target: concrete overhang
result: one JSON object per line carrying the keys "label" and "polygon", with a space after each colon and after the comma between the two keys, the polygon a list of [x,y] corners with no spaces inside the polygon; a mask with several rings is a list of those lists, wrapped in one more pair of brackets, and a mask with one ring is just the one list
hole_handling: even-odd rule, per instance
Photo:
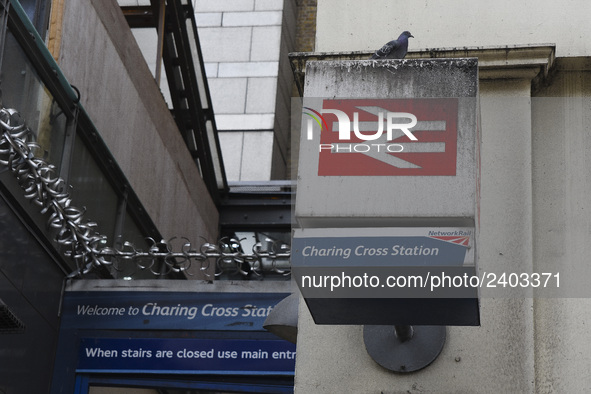
{"label": "concrete overhang", "polygon": [[[483,80],[506,79],[543,79],[547,77],[555,61],[555,44],[523,45],[480,47],[442,48],[434,48],[416,51],[409,51],[405,59],[460,58],[478,58],[479,68],[479,78]],[[306,62],[312,60],[368,60],[373,52],[361,51],[351,52],[297,52],[289,54],[290,63],[300,96],[303,96]]]}

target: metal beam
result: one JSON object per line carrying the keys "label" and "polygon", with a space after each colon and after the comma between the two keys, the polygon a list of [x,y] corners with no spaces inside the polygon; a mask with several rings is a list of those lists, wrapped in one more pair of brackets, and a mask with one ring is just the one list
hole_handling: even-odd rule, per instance
{"label": "metal beam", "polygon": [[293,208],[295,191],[291,181],[268,181],[266,182],[242,182],[238,185],[230,185],[230,191],[222,198],[220,206],[220,224],[222,231],[237,230],[284,230],[289,231],[294,221],[293,214]]}
{"label": "metal beam", "polygon": [[132,28],[158,28],[158,22],[156,17],[153,11],[152,6],[122,6],[121,9],[131,29]]}

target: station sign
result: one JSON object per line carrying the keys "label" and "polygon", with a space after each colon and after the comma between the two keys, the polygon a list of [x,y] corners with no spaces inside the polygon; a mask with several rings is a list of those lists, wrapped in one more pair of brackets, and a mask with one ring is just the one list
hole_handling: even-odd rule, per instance
{"label": "station sign", "polygon": [[476,59],[422,59],[402,62],[312,61],[307,63],[305,93],[301,103],[299,154],[295,215],[299,225],[304,228],[367,227],[371,226],[406,227],[426,226],[443,227],[477,227],[480,141],[479,131],[478,64]]}
{"label": "station sign", "polygon": [[264,381],[264,375],[273,377],[264,383],[275,388],[273,380],[290,380],[295,370],[296,346],[264,329],[263,325],[269,314],[278,303],[291,294],[291,284],[287,282],[258,282],[255,287],[251,282],[218,281],[214,283],[186,280],[88,280],[70,280],[66,285],[61,309],[60,332],[57,349],[52,392],[74,392],[80,377],[113,376],[124,380],[137,375],[148,379],[175,378],[188,381],[201,379],[198,375],[215,376],[248,375]]}
{"label": "station sign", "polygon": [[429,227],[425,228],[315,228],[294,230],[292,249],[292,275],[316,324],[357,325],[443,325],[476,326],[480,324],[479,304],[480,280],[475,263],[476,249],[474,227],[448,228]]}
{"label": "station sign", "polygon": [[244,293],[174,292],[102,291],[104,292],[68,292],[63,303],[62,327],[67,327],[102,329],[164,329],[209,330],[251,331],[262,330],[265,319],[276,304],[288,295],[284,293],[250,293],[245,298]]}
{"label": "station sign", "polygon": [[366,266],[470,266],[474,266],[474,228],[338,228],[324,229],[295,229],[292,245],[292,265],[296,266],[343,267]]}
{"label": "station sign", "polygon": [[409,325],[479,325],[479,280],[476,266],[479,219],[480,149],[478,60],[474,58],[459,59],[412,59],[375,61],[353,60],[307,61],[300,121],[299,154],[295,216],[297,222],[292,245],[292,273],[316,324]]}
{"label": "station sign", "polygon": [[476,276],[474,228],[444,228],[431,227],[427,228],[362,228],[294,229],[292,248],[292,268],[294,277],[304,298],[376,298],[431,298],[475,298],[478,294],[478,287],[472,278]]}
{"label": "station sign", "polygon": [[83,338],[80,343],[77,369],[78,373],[166,373],[195,375],[216,374],[253,374],[278,375],[292,374],[295,368],[296,346],[288,341],[267,339],[258,340],[179,338]]}

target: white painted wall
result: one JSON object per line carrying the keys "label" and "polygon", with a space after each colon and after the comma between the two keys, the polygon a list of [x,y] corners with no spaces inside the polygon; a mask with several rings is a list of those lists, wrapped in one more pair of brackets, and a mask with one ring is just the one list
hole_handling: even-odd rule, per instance
{"label": "white painted wall", "polygon": [[591,350],[589,328],[591,320],[591,300],[587,293],[591,271],[591,244],[589,240],[591,225],[591,185],[589,152],[591,148],[591,73],[585,63],[589,64],[589,57],[558,62],[557,67],[559,71],[553,83],[532,100],[533,146],[533,214],[534,262],[536,269],[542,271],[555,270],[561,272],[562,289],[569,292],[569,298],[535,299],[536,355],[536,386],[540,392],[586,392],[591,388],[591,383],[588,372],[591,364]]}
{"label": "white painted wall", "polygon": [[446,48],[473,46],[501,46],[517,44],[531,44],[556,43],[557,56],[583,56],[591,53],[591,30],[588,25],[591,12],[591,2],[585,0],[543,1],[527,0],[523,1],[503,0],[492,2],[468,0],[437,0],[403,1],[381,0],[362,2],[354,0],[318,0],[316,51],[375,50],[388,41],[396,38],[404,30],[409,30],[415,38],[410,40],[409,49]]}

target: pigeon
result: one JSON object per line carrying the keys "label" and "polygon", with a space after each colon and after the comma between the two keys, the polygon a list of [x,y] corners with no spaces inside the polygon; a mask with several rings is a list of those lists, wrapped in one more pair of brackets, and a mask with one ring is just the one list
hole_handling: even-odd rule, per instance
{"label": "pigeon", "polygon": [[408,39],[411,37],[415,37],[408,31],[403,31],[397,40],[393,40],[387,43],[382,47],[375,52],[371,57],[371,59],[402,59],[406,56],[408,47]]}

